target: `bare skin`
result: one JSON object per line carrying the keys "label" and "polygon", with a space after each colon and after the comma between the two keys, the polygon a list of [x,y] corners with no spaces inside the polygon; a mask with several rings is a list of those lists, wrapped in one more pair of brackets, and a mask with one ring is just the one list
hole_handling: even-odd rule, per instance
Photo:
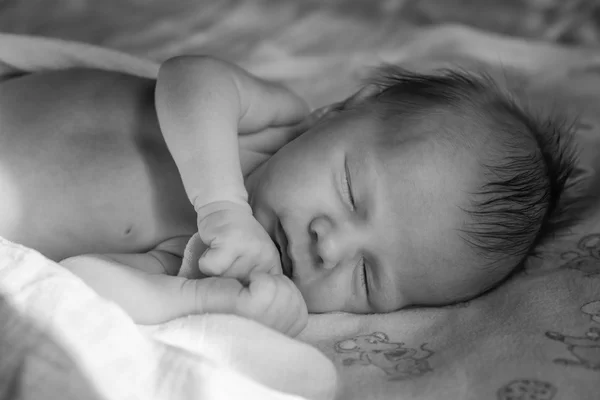
{"label": "bare skin", "polygon": [[[168,148],[158,123],[155,101],[156,81],[122,74],[93,70],[65,70],[23,76],[4,81],[0,86],[1,159],[0,184],[4,195],[0,203],[0,236],[36,249],[77,275],[99,294],[119,304],[137,323],[150,324],[164,322],[180,316],[213,312],[238,314],[258,321],[290,335],[296,335],[306,324],[306,307],[297,288],[285,276],[258,274],[243,282],[231,277],[209,274],[203,279],[176,277],[187,241],[197,229],[196,213],[185,190],[175,156]],[[257,125],[254,131],[238,139],[240,178],[245,178],[282,146],[306,129],[304,121],[296,119],[291,126],[280,121],[280,126]],[[203,179],[202,168],[193,168],[188,180],[197,185]],[[217,74],[241,73],[236,67],[224,64]],[[218,61],[207,60],[206,65],[221,67]],[[274,92],[288,93],[273,85]],[[203,132],[219,132],[207,126]],[[184,145],[184,152],[193,147]],[[201,68],[205,61],[197,60]]]}
{"label": "bare skin", "polygon": [[29,75],[4,82],[0,87],[0,119],[2,127],[0,150],[3,200],[1,213],[0,236],[36,249],[55,261],[83,253],[142,252],[152,249],[167,238],[192,234],[195,229],[194,211],[186,197],[175,165],[166,148],[157,123],[153,97],[154,81],[119,74],[96,71],[82,70],[52,72]]}
{"label": "bare skin", "polygon": [[[34,74],[8,80],[0,84],[0,118],[2,129],[0,137],[0,184],[4,195],[0,203],[0,236],[36,249],[55,261],[85,253],[135,253],[146,252],[171,239],[187,238],[196,231],[196,215],[184,191],[178,171],[161,135],[154,108],[154,93],[155,81],[117,73],[91,70],[70,70]],[[253,146],[253,150],[246,149],[241,141],[240,154],[244,176],[268,158]]]}

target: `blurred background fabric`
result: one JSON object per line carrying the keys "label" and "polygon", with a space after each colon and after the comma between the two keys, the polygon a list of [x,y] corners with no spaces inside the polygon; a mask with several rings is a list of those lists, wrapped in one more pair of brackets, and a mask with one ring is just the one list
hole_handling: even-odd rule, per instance
{"label": "blurred background fabric", "polygon": [[[372,67],[384,62],[395,62],[400,58],[417,59],[418,50],[409,44],[432,27],[453,24],[461,24],[494,33],[509,35],[523,40],[546,41],[565,45],[596,46],[599,40],[600,2],[595,0],[292,0],[0,0],[0,32],[41,36],[83,42],[125,52],[131,55],[161,62],[173,56],[184,54],[209,54],[237,64],[262,77],[283,82],[308,100],[315,107],[339,100],[353,93]],[[446,49],[438,48],[439,57],[448,57]]]}
{"label": "blurred background fabric", "polygon": [[[345,46],[368,48],[374,42],[380,44],[384,36],[392,41],[418,27],[446,23],[459,23],[493,32],[566,44],[596,46],[600,39],[600,2],[596,0],[328,0],[218,0],[0,0],[0,31],[36,35],[81,41],[124,51],[160,61],[173,55],[211,49],[204,47],[207,32],[211,32],[210,37],[221,36],[221,41],[211,40],[210,46],[214,46],[221,57],[234,60],[258,46],[267,38],[288,42],[300,35],[304,38],[295,42],[294,51],[307,52],[331,49],[329,41],[334,36],[338,51],[343,51]],[[232,34],[236,37],[236,43],[231,45]],[[321,36],[329,39],[320,43]],[[277,45],[269,50],[277,52]],[[270,49],[261,48],[261,54]]]}

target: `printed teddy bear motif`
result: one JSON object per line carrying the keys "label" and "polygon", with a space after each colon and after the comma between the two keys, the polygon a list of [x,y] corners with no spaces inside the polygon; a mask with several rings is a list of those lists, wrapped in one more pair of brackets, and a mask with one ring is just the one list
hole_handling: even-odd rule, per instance
{"label": "printed teddy bear motif", "polygon": [[585,314],[589,316],[592,322],[595,322],[600,324],[600,300],[596,301],[594,301],[586,304],[581,307],[581,311]]}
{"label": "printed teddy bear motif", "polygon": [[587,277],[598,275],[600,274],[600,234],[593,234],[583,237],[578,243],[578,250],[566,252],[562,254],[561,258],[568,261],[560,267],[562,268],[579,270]]}
{"label": "printed teddy bear motif", "polygon": [[584,336],[572,336],[566,335],[556,332],[546,332],[546,336],[551,339],[565,343],[569,352],[576,358],[574,359],[554,359],[555,363],[568,366],[577,366],[596,371],[600,371],[600,328],[592,327],[586,332]]}
{"label": "printed teddy bear motif", "polygon": [[557,389],[550,383],[533,379],[518,379],[510,382],[498,390],[497,395],[497,400],[549,400],[553,399]]}
{"label": "printed teddy bear motif", "polygon": [[383,370],[387,375],[389,379],[400,380],[412,378],[421,376],[432,370],[427,359],[432,356],[434,352],[426,348],[426,342],[420,346],[421,356],[418,356],[419,351],[415,349],[404,347],[404,343],[398,342],[390,342],[386,334],[381,332],[376,332],[366,335],[359,335],[352,338],[340,341],[335,344],[335,348],[338,353],[348,354],[353,356],[343,359],[343,364],[348,366],[357,364],[362,365],[373,365]]}

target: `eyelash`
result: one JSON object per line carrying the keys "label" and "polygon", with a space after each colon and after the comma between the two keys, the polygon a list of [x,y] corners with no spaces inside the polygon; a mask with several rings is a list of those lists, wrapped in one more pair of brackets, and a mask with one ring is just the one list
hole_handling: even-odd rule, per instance
{"label": "eyelash", "polygon": [[[350,183],[348,169],[346,163],[345,168],[345,175],[344,177],[345,181],[344,190],[345,188],[345,193],[354,211],[356,209],[354,197],[353,197]],[[362,256],[359,262],[361,265],[361,275],[360,277],[363,288],[365,289],[368,295],[367,275],[365,259]]]}
{"label": "eyelash", "polygon": [[361,257],[360,261],[361,267],[362,265],[361,272],[361,282],[367,293],[368,296],[368,292],[367,277],[366,265],[364,261],[364,257]]}
{"label": "eyelash", "polygon": [[345,173],[344,178],[345,182],[344,189],[345,194],[348,199],[350,204],[351,204],[353,210],[357,209],[356,208],[355,201],[352,192],[352,190],[349,178],[349,174],[347,164],[345,166]]}
{"label": "eyelash", "polygon": [[340,102],[331,108],[331,111],[336,112],[338,112],[343,110],[345,106],[345,102]]}

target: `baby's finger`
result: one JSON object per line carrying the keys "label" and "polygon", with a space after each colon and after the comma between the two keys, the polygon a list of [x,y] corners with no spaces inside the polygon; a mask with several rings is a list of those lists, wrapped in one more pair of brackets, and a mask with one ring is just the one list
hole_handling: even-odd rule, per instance
{"label": "baby's finger", "polygon": [[[292,281],[283,275],[273,276],[271,280],[275,283],[275,290],[271,293],[272,298],[271,302],[265,313],[270,316],[271,326],[284,333],[291,336],[296,336],[303,330],[306,325],[308,316],[306,305],[299,291]],[[257,290],[264,290],[264,288],[255,288],[255,295]]]}
{"label": "baby's finger", "polygon": [[243,282],[247,282],[250,273],[256,269],[257,265],[256,260],[251,257],[241,256],[234,260],[227,270],[223,272],[222,276],[237,279]]}
{"label": "baby's finger", "polygon": [[211,276],[220,276],[225,273],[236,260],[239,255],[231,251],[228,251],[223,248],[208,248],[198,260],[198,267],[202,273]]}
{"label": "baby's finger", "polygon": [[239,310],[242,315],[253,316],[265,315],[277,293],[277,286],[276,277],[263,272],[253,272],[248,277],[248,282],[246,290],[240,294]]}
{"label": "baby's finger", "polygon": [[272,275],[279,275],[283,273],[283,268],[281,268],[281,260],[279,256],[277,249],[274,244],[270,244],[269,246],[265,246],[260,253],[260,256],[257,264],[258,264],[257,272],[266,272]]}
{"label": "baby's finger", "polygon": [[290,296],[290,304],[289,308],[291,324],[286,328],[286,332],[289,336],[294,337],[301,333],[307,325],[308,319],[308,313],[307,306],[301,293],[291,280],[286,279],[288,285]]}
{"label": "baby's finger", "polygon": [[222,273],[221,276],[235,278],[247,282],[250,274],[254,272],[262,272],[274,275],[283,273],[279,257],[279,253],[274,249],[272,250],[268,249],[263,251],[259,254],[254,256],[250,253],[246,255],[242,255],[233,261],[227,270]]}
{"label": "baby's finger", "polygon": [[[294,295],[296,290],[291,281],[281,275],[270,278],[275,285],[275,289],[271,294],[272,298],[268,307],[264,313],[270,317],[272,327],[284,333],[288,334],[292,329],[297,311],[297,303]],[[258,286],[252,289],[257,296],[257,292],[265,289]]]}

